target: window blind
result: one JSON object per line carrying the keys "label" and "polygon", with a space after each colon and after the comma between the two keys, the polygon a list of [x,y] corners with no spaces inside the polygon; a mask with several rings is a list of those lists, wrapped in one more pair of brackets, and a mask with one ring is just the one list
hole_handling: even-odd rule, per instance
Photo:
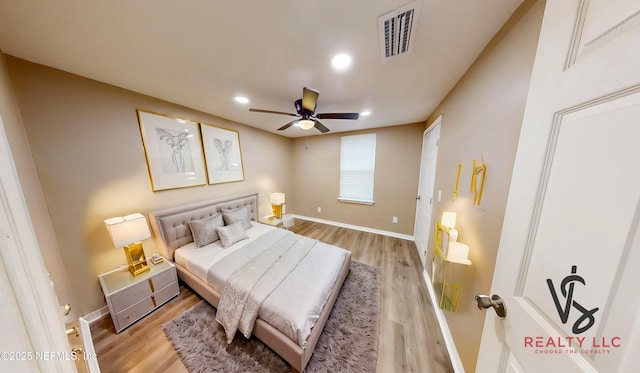
{"label": "window blind", "polygon": [[363,135],[342,136],[340,147],[340,192],[339,199],[349,202],[369,203],[373,203],[376,145],[376,134],[365,134]]}

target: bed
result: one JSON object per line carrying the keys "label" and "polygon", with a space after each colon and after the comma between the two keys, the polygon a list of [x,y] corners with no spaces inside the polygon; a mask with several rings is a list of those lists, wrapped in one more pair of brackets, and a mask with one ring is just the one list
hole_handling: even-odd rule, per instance
{"label": "bed", "polygon": [[[296,235],[288,231],[258,223],[258,193],[184,205],[153,212],[149,214],[150,223],[164,257],[176,265],[179,278],[218,310],[223,293],[229,292],[224,281],[241,281],[252,276],[251,272],[237,270],[238,262],[237,258],[246,255],[241,253],[264,251],[263,257],[270,253],[277,242],[295,239],[296,245],[312,245],[290,272],[262,303],[251,333],[267,345],[289,363],[293,371],[302,372],[309,361],[343,283],[350,269],[351,255],[348,251],[329,245]],[[220,213],[239,210],[247,211],[253,227],[244,231],[248,237],[224,248],[219,241],[198,248],[188,222],[209,218]],[[202,238],[197,234],[196,242]],[[232,297],[226,297],[225,302]]]}

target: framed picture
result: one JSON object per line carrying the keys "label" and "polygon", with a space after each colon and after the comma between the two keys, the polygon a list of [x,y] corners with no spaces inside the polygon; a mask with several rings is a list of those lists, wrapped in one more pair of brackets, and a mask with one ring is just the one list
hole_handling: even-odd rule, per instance
{"label": "framed picture", "polygon": [[206,185],[206,173],[201,140],[198,123],[191,121],[137,109],[140,128],[151,184],[153,192],[157,191],[201,185]]}
{"label": "framed picture", "polygon": [[242,158],[239,136],[237,131],[226,129],[202,123],[200,125],[204,147],[204,152],[206,161],[209,184],[243,181],[244,177]]}

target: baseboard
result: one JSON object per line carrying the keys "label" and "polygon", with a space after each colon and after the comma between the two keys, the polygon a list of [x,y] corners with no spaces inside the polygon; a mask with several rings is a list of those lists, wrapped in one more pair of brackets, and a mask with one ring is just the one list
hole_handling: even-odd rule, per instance
{"label": "baseboard", "polygon": [[465,373],[464,368],[454,342],[443,311],[438,307],[438,303],[432,283],[426,270],[423,270],[423,275],[429,294],[443,337],[446,346],[448,351],[453,368],[455,373]]}
{"label": "baseboard", "polygon": [[107,315],[109,315],[109,310],[107,306],[105,306],[84,316],[83,318],[91,324],[92,324],[101,319]]}
{"label": "baseboard", "polygon": [[359,226],[337,222],[327,220],[304,216],[292,214],[293,217],[298,219],[320,223],[335,226],[356,230],[393,237],[411,241],[414,241],[414,236],[410,235],[402,234],[395,232],[388,231]]}

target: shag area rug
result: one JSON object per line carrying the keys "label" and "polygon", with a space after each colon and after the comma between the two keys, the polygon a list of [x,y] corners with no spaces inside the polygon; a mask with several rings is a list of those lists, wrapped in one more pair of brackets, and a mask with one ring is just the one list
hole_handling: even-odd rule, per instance
{"label": "shag area rug", "polygon": [[[351,269],[339,294],[312,356],[304,372],[376,372],[380,317],[380,294],[381,272],[379,268],[352,261]],[[246,340],[239,332],[230,346],[226,344],[223,328],[215,321],[215,309],[204,300],[166,324],[162,327],[176,350],[182,361],[190,372],[290,372],[290,366],[274,352],[255,337]]]}

